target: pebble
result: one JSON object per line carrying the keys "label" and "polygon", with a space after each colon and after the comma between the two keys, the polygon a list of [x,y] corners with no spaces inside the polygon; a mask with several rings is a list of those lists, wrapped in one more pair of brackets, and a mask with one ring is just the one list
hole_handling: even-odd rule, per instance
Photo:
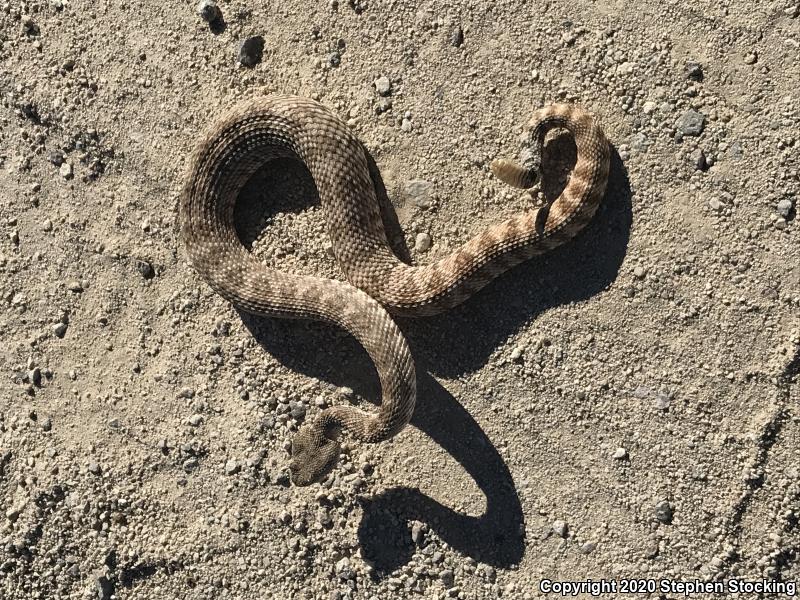
{"label": "pebble", "polygon": [[634,269],[633,271],[634,277],[641,280],[645,277],[647,272],[645,268],[639,265],[637,265]]}
{"label": "pebble", "polygon": [[454,27],[450,35],[450,42],[451,46],[456,47],[461,47],[464,41],[464,33],[461,25]]}
{"label": "pebble", "polygon": [[613,458],[617,460],[622,460],[626,459],[628,455],[627,450],[623,447],[618,447],[615,451],[613,455]]}
{"label": "pebble", "polygon": [[329,66],[333,68],[338,67],[341,63],[341,55],[339,52],[335,51],[328,55],[327,61]]}
{"label": "pebble", "polygon": [[96,475],[100,475],[101,473],[101,468],[99,464],[95,461],[93,461],[88,464],[88,470],[91,474]]}
{"label": "pebble", "polygon": [[298,420],[302,420],[306,415],[307,409],[305,405],[301,402],[296,402],[292,401],[290,404],[290,413],[293,419]]}
{"label": "pebble", "polygon": [[751,51],[744,56],[744,60],[745,64],[751,65],[756,63],[758,59],[758,55],[756,51]]}
{"label": "pebble", "polygon": [[141,275],[146,279],[151,279],[155,276],[155,272],[153,267],[151,263],[147,261],[143,260],[137,260],[137,268]]}
{"label": "pebble", "polygon": [[703,73],[702,68],[700,64],[696,62],[688,62],[685,69],[686,75],[689,79],[696,81],[701,81],[703,78]]}
{"label": "pebble", "polygon": [[59,172],[61,176],[65,179],[70,179],[73,175],[73,168],[71,164],[65,161],[60,167]]}
{"label": "pebble", "polygon": [[673,514],[673,510],[669,502],[665,500],[658,502],[655,508],[655,515],[657,520],[665,524],[669,524],[672,522]]}
{"label": "pebble", "polygon": [[383,97],[388,96],[391,92],[391,81],[386,76],[382,76],[374,81],[374,85],[376,90],[379,95]]}
{"label": "pebble", "polygon": [[67,330],[67,324],[63,323],[58,323],[52,326],[52,330],[54,335],[59,338],[63,338]]}
{"label": "pebble", "polygon": [[433,184],[428,181],[420,179],[414,179],[406,182],[404,189],[406,195],[411,199],[414,204],[420,208],[429,208],[431,204],[430,196],[433,189]]}
{"label": "pebble", "polygon": [[793,203],[791,199],[785,198],[777,202],[776,210],[784,219],[788,219],[793,207]]}
{"label": "pebble", "polygon": [[522,362],[523,356],[524,348],[520,346],[516,346],[511,352],[510,356],[510,360],[514,362]]}
{"label": "pebble", "polygon": [[337,562],[335,566],[336,572],[340,579],[347,581],[355,579],[355,573],[351,565],[349,558],[345,557]]}
{"label": "pebble", "polygon": [[221,11],[218,5],[212,0],[201,0],[197,6],[197,11],[200,17],[209,24],[217,23],[222,17]]}
{"label": "pebble", "polygon": [[196,427],[202,424],[203,420],[203,416],[199,414],[196,413],[187,418],[187,423],[192,426]]}
{"label": "pebble", "polygon": [[706,171],[709,167],[709,165],[705,153],[701,148],[691,154],[690,160],[697,170]]}
{"label": "pebble", "polygon": [[583,554],[588,554],[594,551],[596,547],[596,543],[594,542],[587,542],[583,544],[582,544],[580,548],[580,552]]}
{"label": "pebble", "polygon": [[410,119],[404,117],[401,123],[401,129],[402,131],[407,133],[413,130],[413,125]]}
{"label": "pebble", "polygon": [[412,540],[417,546],[421,545],[424,539],[424,531],[422,525],[419,523],[413,523],[411,534]]}
{"label": "pebble", "polygon": [[54,166],[59,167],[64,163],[64,155],[62,151],[58,150],[54,150],[49,153],[48,159]]}
{"label": "pebble", "polygon": [[265,41],[262,36],[253,36],[244,40],[240,46],[238,56],[239,63],[247,67],[253,67],[262,60]]}
{"label": "pebble", "polygon": [[52,428],[52,421],[50,417],[47,417],[43,419],[41,424],[42,430],[46,432],[51,430]]}
{"label": "pebble", "polygon": [[240,463],[235,459],[229,459],[225,464],[224,468],[226,475],[233,475],[239,472],[241,467]]}
{"label": "pebble", "polygon": [[567,537],[568,527],[565,521],[561,520],[557,520],[552,523],[551,528],[554,533],[560,537],[565,538]]}
{"label": "pebble", "polygon": [[432,240],[430,235],[426,233],[420,233],[416,236],[414,249],[418,252],[423,253],[430,249],[432,244]]}
{"label": "pebble", "polygon": [[77,293],[78,293],[82,292],[84,288],[83,287],[80,281],[74,280],[71,281],[67,283],[67,288],[71,291]]}
{"label": "pebble", "polygon": [[657,105],[656,103],[651,101],[648,101],[643,104],[642,109],[645,114],[652,114],[657,109]]}
{"label": "pebble", "polygon": [[678,130],[684,135],[689,136],[697,136],[701,134],[704,128],[705,122],[705,115],[694,110],[688,110],[677,119],[675,125]]}
{"label": "pebble", "polygon": [[721,211],[724,206],[724,204],[717,198],[711,198],[708,202],[708,203],[710,209],[716,212]]}

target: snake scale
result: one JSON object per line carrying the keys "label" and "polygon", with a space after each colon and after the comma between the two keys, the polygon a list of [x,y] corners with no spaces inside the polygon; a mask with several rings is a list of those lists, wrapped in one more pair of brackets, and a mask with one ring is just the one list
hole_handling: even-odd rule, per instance
{"label": "snake scale", "polygon": [[[321,320],[343,327],[363,345],[377,369],[383,397],[378,412],[367,412],[346,404],[327,408],[299,430],[292,441],[291,476],[295,485],[307,485],[321,479],[336,464],[342,430],[360,442],[379,443],[397,434],[410,421],[416,401],[415,366],[406,341],[390,315],[432,315],[457,305],[514,265],[553,248],[573,237],[592,217],[605,191],[609,169],[610,146],[596,120],[586,111],[571,105],[552,105],[536,111],[528,126],[528,143],[520,164],[503,159],[492,162],[494,175],[515,187],[530,188],[538,179],[544,135],[552,128],[564,128],[574,136],[578,159],[560,196],[544,208],[523,212],[484,230],[458,249],[431,265],[413,266],[400,261],[390,247],[364,149],[347,125],[329,109],[312,99],[277,94],[242,103],[214,122],[202,137],[193,154],[180,199],[179,215],[182,240],[192,266],[214,290],[239,309],[260,315]],[[267,162],[284,156],[303,161],[316,184],[334,253],[349,283],[276,271],[256,260],[243,246],[234,227],[234,208],[239,192],[248,179]]]}

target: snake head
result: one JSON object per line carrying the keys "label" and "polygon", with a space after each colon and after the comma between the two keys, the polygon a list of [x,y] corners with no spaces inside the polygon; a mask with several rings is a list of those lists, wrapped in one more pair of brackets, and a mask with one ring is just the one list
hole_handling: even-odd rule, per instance
{"label": "snake head", "polygon": [[315,423],[301,428],[292,441],[291,460],[289,467],[292,481],[296,486],[306,486],[319,481],[330,472],[337,462],[340,451],[340,444],[335,440],[325,435],[322,427]]}

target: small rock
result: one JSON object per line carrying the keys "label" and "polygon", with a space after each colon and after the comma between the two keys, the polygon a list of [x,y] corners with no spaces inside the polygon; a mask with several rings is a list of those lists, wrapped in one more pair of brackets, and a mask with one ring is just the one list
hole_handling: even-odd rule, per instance
{"label": "small rock", "polygon": [[716,198],[713,198],[708,201],[709,208],[715,212],[719,212],[724,206],[724,205],[720,200]]}
{"label": "small rock", "polygon": [[355,579],[355,573],[351,565],[349,558],[345,557],[337,562],[335,566],[336,572],[340,579],[347,581]]}
{"label": "small rock", "polygon": [[702,81],[703,77],[703,73],[702,68],[700,64],[692,61],[687,63],[685,68],[686,76],[691,80],[698,81]]}
{"label": "small rock", "polygon": [[298,420],[302,420],[306,415],[307,409],[305,405],[301,402],[296,402],[292,401],[290,404],[290,413],[293,419]]}
{"label": "small rock", "polygon": [[391,92],[391,83],[387,76],[382,76],[374,81],[374,85],[376,90],[379,95],[383,97],[388,96]]}
{"label": "small rock", "polygon": [[690,136],[697,136],[701,134],[704,128],[705,122],[705,116],[701,113],[691,109],[687,111],[676,120],[675,126],[683,135]]}
{"label": "small rock", "polygon": [[52,428],[52,422],[50,418],[51,417],[47,417],[42,420],[41,426],[43,431],[47,432],[51,430]]}
{"label": "small rock", "polygon": [[209,24],[213,24],[221,20],[222,16],[219,6],[212,0],[201,0],[197,6],[197,11],[200,17]]}
{"label": "small rock", "polygon": [[62,151],[58,150],[54,150],[49,153],[48,159],[54,166],[59,167],[64,163],[64,155]]}
{"label": "small rock", "polygon": [[615,451],[613,455],[613,458],[617,460],[622,460],[626,459],[628,455],[627,450],[623,447],[618,447]]}
{"label": "small rock", "polygon": [[328,64],[331,68],[335,68],[341,65],[341,54],[336,51],[329,53],[327,60]]}
{"label": "small rock", "polygon": [[147,261],[143,260],[137,260],[137,268],[141,275],[146,279],[152,279],[155,275],[155,271],[151,263]]}
{"label": "small rock", "polygon": [[412,540],[417,546],[421,545],[424,539],[424,531],[422,525],[419,523],[413,523],[411,534]]}
{"label": "small rock", "polygon": [[582,544],[579,550],[583,554],[588,554],[594,551],[596,547],[596,543],[594,542],[587,542],[583,544]]}
{"label": "small rock", "polygon": [[432,240],[430,235],[426,233],[420,233],[416,235],[415,244],[415,251],[422,253],[426,252],[430,248],[432,244]]}
{"label": "small rock", "polygon": [[234,475],[240,471],[241,467],[238,461],[234,459],[229,459],[226,463],[224,468],[226,475]]}
{"label": "small rock", "polygon": [[76,280],[72,280],[67,283],[67,288],[72,292],[79,293],[83,291],[83,287],[80,281]]}
{"label": "small rock", "polygon": [[67,330],[67,324],[63,323],[58,323],[52,326],[52,330],[54,335],[59,338],[63,338]]}
{"label": "small rock", "polygon": [[404,189],[405,193],[412,201],[415,205],[421,208],[429,208],[431,204],[430,196],[433,189],[433,184],[429,181],[417,179],[407,181]]}
{"label": "small rock", "polygon": [[238,59],[241,64],[246,67],[253,67],[262,60],[265,41],[262,36],[253,36],[244,40],[240,46],[239,50]]}
{"label": "small rock", "polygon": [[668,501],[664,500],[658,503],[655,508],[655,516],[657,520],[665,524],[671,524],[673,517],[673,509]]}
{"label": "small rock", "polygon": [[633,273],[635,278],[640,280],[645,278],[647,272],[645,268],[639,265],[638,265],[634,268]]}
{"label": "small rock", "polygon": [[755,50],[748,53],[744,56],[744,60],[745,64],[751,65],[756,63],[758,59],[758,55],[756,51]]}
{"label": "small rock", "polygon": [[652,114],[657,109],[657,105],[656,103],[651,101],[647,101],[642,105],[642,109],[645,114]]}
{"label": "small rock", "polygon": [[196,413],[187,418],[187,423],[192,426],[196,427],[202,424],[203,420],[203,416],[199,414]]}
{"label": "small rock", "polygon": [[658,410],[667,410],[670,406],[674,394],[668,391],[660,390],[655,393],[655,405]]}
{"label": "small rock", "polygon": [[520,346],[516,346],[512,351],[510,355],[510,360],[513,362],[522,362],[524,349]]}
{"label": "small rock", "polygon": [[73,168],[71,164],[65,161],[60,167],[59,172],[64,179],[68,179],[72,178],[73,174]]}
{"label": "small rock", "polygon": [[403,118],[401,124],[401,130],[406,133],[411,132],[413,129],[413,125],[410,119],[406,118]]}
{"label": "small rock", "polygon": [[456,47],[461,47],[464,41],[464,33],[462,28],[460,25],[455,27],[452,31],[450,35],[450,42],[451,46]]}
{"label": "small rock", "polygon": [[88,471],[92,474],[97,476],[101,474],[101,466],[95,461],[93,461],[88,464]]}
{"label": "small rock", "polygon": [[697,170],[706,171],[709,167],[704,151],[701,148],[692,153],[690,160]]}
{"label": "small rock", "polygon": [[567,537],[568,527],[565,521],[561,520],[557,520],[552,523],[551,528],[554,533],[560,537],[565,538]]}
{"label": "small rock", "polygon": [[784,219],[788,219],[793,207],[793,203],[791,199],[784,198],[777,203],[776,210]]}

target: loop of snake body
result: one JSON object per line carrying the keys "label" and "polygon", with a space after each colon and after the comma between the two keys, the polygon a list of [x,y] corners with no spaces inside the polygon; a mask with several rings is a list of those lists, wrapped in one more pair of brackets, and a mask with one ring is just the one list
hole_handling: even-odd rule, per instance
{"label": "loop of snake body", "polygon": [[[390,315],[432,315],[462,302],[499,275],[524,260],[558,246],[574,236],[591,219],[605,191],[609,169],[609,143],[593,115],[572,105],[552,105],[536,111],[527,128],[530,143],[521,164],[499,159],[490,165],[496,177],[515,187],[529,188],[538,180],[543,137],[552,128],[565,128],[574,136],[578,159],[560,196],[546,207],[518,214],[501,223],[490,226],[448,256],[430,265],[413,266],[400,261],[389,245],[363,147],[345,123],[328,108],[306,97],[275,95],[237,105],[206,131],[192,156],[180,200],[179,214],[182,240],[192,266],[213,289],[238,308],[258,315],[328,321],[344,328],[363,345],[377,369],[382,390],[382,403],[374,414],[349,405],[329,407],[300,429],[292,441],[291,478],[296,485],[307,485],[323,478],[335,464],[340,450],[339,439],[342,429],[359,442],[378,443],[395,435],[410,421],[416,401],[416,373],[407,343]],[[234,206],[241,188],[258,169],[278,157],[291,157],[305,163],[316,185],[335,255],[349,282],[277,272],[257,260],[245,249],[234,228]]]}

